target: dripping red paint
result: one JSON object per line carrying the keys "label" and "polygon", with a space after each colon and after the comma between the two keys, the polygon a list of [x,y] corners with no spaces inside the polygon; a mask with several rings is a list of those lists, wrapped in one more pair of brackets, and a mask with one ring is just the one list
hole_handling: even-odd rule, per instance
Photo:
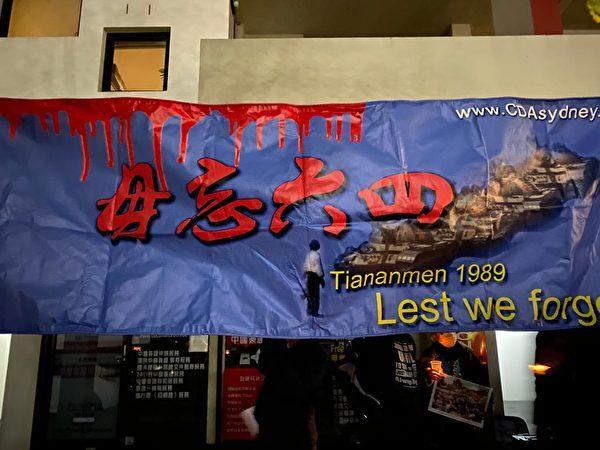
{"label": "dripping red paint", "polygon": [[118,130],[116,136],[120,143],[125,143],[130,166],[136,164],[131,125],[132,116],[138,112],[145,114],[150,121],[152,129],[152,141],[154,160],[161,189],[168,190],[167,182],[163,167],[162,134],[165,123],[172,117],[180,117],[180,138],[177,162],[184,163],[186,159],[188,136],[192,127],[216,111],[229,122],[229,135],[234,138],[234,166],[239,166],[244,129],[253,121],[256,125],[256,146],[259,151],[263,146],[263,125],[272,120],[278,119],[278,148],[284,148],[286,135],[286,125],[290,120],[296,124],[298,152],[303,152],[304,138],[311,133],[310,121],[314,117],[323,117],[326,121],[326,137],[331,139],[335,120],[335,141],[341,141],[344,120],[349,121],[349,142],[359,142],[362,135],[362,123],[365,103],[312,105],[301,106],[282,104],[203,105],[151,99],[121,98],[116,99],[68,99],[42,100],[0,99],[0,116],[4,116],[8,122],[10,138],[15,137],[24,117],[28,115],[37,116],[44,132],[50,132],[50,120],[54,134],[60,134],[59,112],[64,113],[67,117],[70,135],[80,137],[82,165],[80,179],[83,183],[87,179],[90,169],[90,155],[89,138],[97,135],[98,121],[102,124],[107,166],[114,167],[113,127],[112,119],[118,121]]}

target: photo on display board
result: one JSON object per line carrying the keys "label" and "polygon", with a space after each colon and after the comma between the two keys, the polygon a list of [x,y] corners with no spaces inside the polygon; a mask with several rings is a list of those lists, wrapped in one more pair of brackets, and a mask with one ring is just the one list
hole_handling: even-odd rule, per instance
{"label": "photo on display board", "polygon": [[483,429],[486,413],[492,393],[492,388],[477,384],[463,379],[450,376],[445,376],[444,378],[436,382],[433,389],[430,400],[428,410],[434,413],[465,423],[475,426]]}

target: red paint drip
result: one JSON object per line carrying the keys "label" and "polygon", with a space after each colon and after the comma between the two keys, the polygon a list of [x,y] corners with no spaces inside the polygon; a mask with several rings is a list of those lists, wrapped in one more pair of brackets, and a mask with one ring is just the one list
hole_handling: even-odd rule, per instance
{"label": "red paint drip", "polygon": [[285,128],[286,124],[285,119],[280,117],[279,120],[278,139],[279,145],[280,150],[284,147],[285,143]]}
{"label": "red paint drip", "polygon": [[89,149],[87,137],[85,133],[81,134],[80,135],[82,155],[82,171],[80,177],[80,181],[84,182],[87,178],[89,170]]}
{"label": "red paint drip", "polygon": [[[163,189],[167,190],[167,181],[163,169],[162,132],[167,121],[172,117],[180,116],[180,147],[177,161],[182,164],[186,160],[188,137],[191,128],[216,111],[228,121],[230,134],[234,141],[234,165],[239,165],[242,148],[243,132],[250,123],[256,123],[256,143],[258,150],[263,148],[263,127],[269,121],[278,119],[278,143],[280,148],[285,147],[286,125],[288,120],[295,122],[298,131],[297,136],[298,151],[303,151],[305,137],[311,134],[310,120],[317,116],[326,119],[326,136],[331,139],[333,118],[336,118],[336,140],[342,140],[343,120],[350,120],[350,142],[359,142],[362,134],[362,121],[366,104],[334,104],[310,106],[299,106],[279,104],[201,105],[160,100],[131,98],[82,100],[71,99],[49,100],[0,99],[0,113],[8,122],[10,139],[14,138],[25,116],[37,116],[43,131],[61,135],[60,112],[66,114],[70,136],[79,136],[82,158],[81,181],[86,181],[90,168],[90,152],[88,132],[91,137],[97,137],[97,121],[102,122],[104,129],[103,138],[105,146],[107,167],[115,166],[111,120],[116,119],[119,124],[117,140],[126,146],[130,166],[135,165],[135,153],[131,123],[133,115],[139,112],[145,114],[151,123],[154,160],[159,180]],[[49,117],[52,122],[52,128],[48,124]]]}
{"label": "red paint drip", "polygon": [[243,129],[242,127],[238,127],[236,131],[235,143],[234,160],[234,166],[237,167],[239,166],[239,162],[241,150],[242,143]]}
{"label": "red paint drip", "polygon": [[124,119],[124,136],[130,168],[135,165],[135,156],[133,148],[133,140],[131,126],[130,118]]}
{"label": "red paint drip", "polygon": [[112,142],[111,129],[111,124],[110,119],[103,119],[104,131],[104,135],[106,152],[107,162],[107,166],[112,168],[114,165],[114,154]]}
{"label": "red paint drip", "polygon": [[90,131],[90,135],[94,137],[96,136],[97,132],[96,121],[91,121],[89,124]]}
{"label": "red paint drip", "polygon": [[60,128],[59,111],[57,110],[55,111],[53,111],[50,113],[52,118],[53,124],[54,133],[58,135],[60,132]]}
{"label": "red paint drip", "polygon": [[48,132],[48,123],[47,123],[45,115],[38,115],[38,118],[43,131]]}
{"label": "red paint drip", "polygon": [[360,142],[362,137],[362,113],[352,112],[350,118],[351,116],[350,129],[350,138],[351,142]]}
{"label": "red paint drip", "polygon": [[262,150],[263,146],[263,135],[264,117],[261,117],[256,120],[256,142],[257,148],[258,150]]}

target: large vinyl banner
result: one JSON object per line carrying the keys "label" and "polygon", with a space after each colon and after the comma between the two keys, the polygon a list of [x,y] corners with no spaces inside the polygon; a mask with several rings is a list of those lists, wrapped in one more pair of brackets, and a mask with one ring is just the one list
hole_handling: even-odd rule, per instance
{"label": "large vinyl banner", "polygon": [[309,106],[271,104],[211,106],[139,99],[63,100],[0,100],[0,333],[118,333],[221,334],[288,337],[347,337],[417,331],[510,329],[519,330],[596,326],[600,307],[600,202],[598,194],[600,147],[600,99],[535,100],[503,98],[479,100],[401,101]]}

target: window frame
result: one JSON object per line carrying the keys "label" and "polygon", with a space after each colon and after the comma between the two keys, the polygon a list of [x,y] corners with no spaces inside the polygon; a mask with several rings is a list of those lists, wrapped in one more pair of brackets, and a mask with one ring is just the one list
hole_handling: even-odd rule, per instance
{"label": "window frame", "polygon": [[0,8],[0,37],[8,37],[8,33],[10,25],[10,21],[12,10],[13,4],[13,0],[0,0],[1,3]]}
{"label": "window frame", "polygon": [[[129,32],[123,31],[105,31],[104,57],[100,90],[104,92],[163,92],[167,91],[168,85],[170,45],[170,29],[164,30],[158,31],[133,31]],[[112,71],[112,67],[114,62],[115,42],[165,42],[165,54],[163,80],[163,86],[161,91],[157,90],[137,90],[115,91],[111,91]]]}

